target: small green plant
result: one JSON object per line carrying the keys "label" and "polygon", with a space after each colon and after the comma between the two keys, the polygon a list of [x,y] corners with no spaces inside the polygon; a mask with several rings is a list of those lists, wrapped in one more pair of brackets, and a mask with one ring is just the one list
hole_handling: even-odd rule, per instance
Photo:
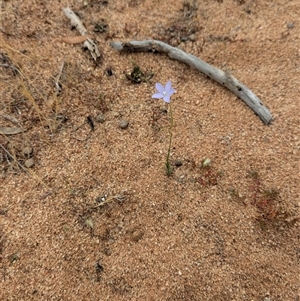
{"label": "small green plant", "polygon": [[133,68],[132,72],[129,74],[126,73],[125,75],[128,80],[132,82],[131,83],[135,84],[139,84],[143,82],[145,82],[152,78],[154,74],[152,73],[144,73],[138,65],[134,65]]}
{"label": "small green plant", "polygon": [[172,88],[172,86],[171,81],[168,81],[164,87],[161,83],[156,83],[156,88],[158,92],[152,95],[152,98],[160,99],[161,98],[163,99],[165,103],[167,103],[169,107],[170,121],[170,129],[169,144],[167,153],[165,166],[166,170],[166,173],[168,177],[172,175],[173,171],[173,167],[170,163],[170,156],[171,148],[173,133],[173,128],[174,124],[173,119],[172,109],[170,101],[170,97],[176,92],[176,90]]}

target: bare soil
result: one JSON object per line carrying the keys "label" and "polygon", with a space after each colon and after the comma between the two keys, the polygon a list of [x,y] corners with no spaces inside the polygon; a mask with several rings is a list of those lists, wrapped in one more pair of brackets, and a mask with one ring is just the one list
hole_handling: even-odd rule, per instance
{"label": "bare soil", "polygon": [[[300,202],[299,167],[300,23],[299,18],[300,4],[299,0],[241,0],[163,1],[151,0],[29,1],[1,0],[0,89],[1,93],[0,108],[0,186],[0,300],[212,300],[299,301],[299,210]],[[157,53],[119,53],[110,47],[111,41],[158,39],[182,49],[223,70],[228,71],[257,94],[273,115],[274,121],[267,126],[235,95],[190,67]],[[96,63],[82,45],[62,43],[59,38],[79,36],[61,10],[68,5],[79,16],[99,47],[102,59]],[[168,106],[161,100],[152,99],[156,81],[165,84],[170,79],[177,92],[171,99],[174,118],[173,140],[170,159],[175,171],[170,177],[166,177],[165,164],[169,138]],[[136,65],[144,73],[137,79],[132,72]],[[63,65],[59,80],[61,93],[54,84]],[[122,120],[128,122],[128,126],[119,127]]]}

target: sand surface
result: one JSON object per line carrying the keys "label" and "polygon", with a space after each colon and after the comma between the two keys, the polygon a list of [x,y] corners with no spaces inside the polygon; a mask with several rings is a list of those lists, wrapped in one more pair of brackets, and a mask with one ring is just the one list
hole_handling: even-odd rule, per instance
{"label": "sand surface", "polygon": [[[299,301],[299,199],[300,194],[299,175],[300,23],[299,18],[300,4],[299,0],[245,0],[159,1],[155,0],[25,1],[1,1],[0,54],[0,147],[0,300],[196,300]],[[158,39],[194,55],[214,66],[228,72],[250,88],[270,111],[275,120],[267,126],[234,94],[190,67],[157,53],[119,53],[110,47],[110,42]],[[61,10],[68,5],[78,15],[100,49],[101,59],[96,63],[82,44],[65,44],[60,38],[80,35]],[[165,84],[169,79],[177,91],[171,98],[174,125],[170,157],[173,175],[166,177],[165,166],[170,127],[169,107],[161,100],[151,98],[157,82]],[[4,127],[25,130],[16,134],[3,133]],[[61,69],[59,94],[55,84]],[[142,74],[131,73],[137,65]]]}

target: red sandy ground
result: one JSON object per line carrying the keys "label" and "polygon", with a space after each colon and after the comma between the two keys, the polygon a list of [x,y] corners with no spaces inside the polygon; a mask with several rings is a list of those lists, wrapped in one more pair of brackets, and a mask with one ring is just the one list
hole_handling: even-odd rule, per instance
{"label": "red sandy ground", "polygon": [[[79,35],[62,12],[68,1],[1,1],[1,76],[0,127],[17,126],[2,116],[8,115],[18,119],[25,132],[14,135],[0,135],[0,170],[1,174],[0,205],[0,300],[212,300],[299,301],[299,80],[300,76],[299,49],[299,18],[300,4],[298,0],[206,0],[193,2],[145,0],[69,1],[70,8],[77,12],[90,34],[94,36],[102,55],[102,61],[96,66],[88,51],[83,51],[80,45],[71,45],[52,41],[59,37]],[[162,55],[151,53],[135,53],[121,54],[110,48],[110,42],[150,38],[160,39],[195,55],[219,68],[230,72],[253,91],[271,111],[274,120],[270,126],[264,125],[247,106],[230,92],[191,68]],[[170,161],[181,160],[182,166],[176,167],[171,178],[165,175],[164,165],[168,144],[168,118],[163,101],[151,99],[156,81],[163,83],[170,79],[177,91],[172,100],[175,126]],[[153,79],[134,85],[124,76],[132,71],[134,64],[146,73],[154,73]],[[28,146],[33,149],[34,166],[26,172],[20,168],[28,157],[21,151]],[[57,96],[54,82],[64,61],[61,78],[62,92]],[[107,23],[108,31],[92,32],[96,23]],[[122,118],[129,122],[128,128],[122,130],[118,124]],[[211,167],[203,169],[203,158],[211,158]],[[104,114],[105,120],[102,124],[95,121],[100,112]],[[97,207],[104,194],[110,202]],[[94,132],[86,120],[89,115],[94,122]],[[23,74],[14,73],[14,69],[4,64],[17,67]]]}

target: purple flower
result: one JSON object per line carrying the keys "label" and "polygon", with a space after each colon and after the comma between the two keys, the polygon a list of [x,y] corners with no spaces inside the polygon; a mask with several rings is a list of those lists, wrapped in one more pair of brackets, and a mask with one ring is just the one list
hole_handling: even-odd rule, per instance
{"label": "purple flower", "polygon": [[172,88],[172,86],[171,81],[167,81],[165,88],[162,84],[158,83],[155,84],[157,85],[155,85],[158,92],[152,95],[152,98],[154,98],[158,99],[163,98],[163,99],[166,103],[170,103],[170,96],[176,92],[176,90]]}

